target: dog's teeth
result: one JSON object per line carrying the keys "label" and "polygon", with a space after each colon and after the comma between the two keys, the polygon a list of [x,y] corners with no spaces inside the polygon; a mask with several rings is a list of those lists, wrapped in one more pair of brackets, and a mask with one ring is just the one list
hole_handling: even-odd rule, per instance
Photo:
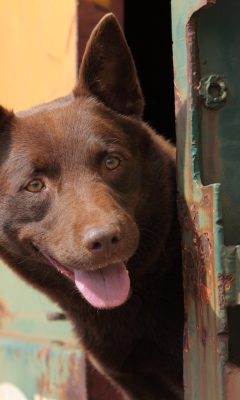
{"label": "dog's teeth", "polygon": [[129,276],[129,271],[127,269],[126,271]]}

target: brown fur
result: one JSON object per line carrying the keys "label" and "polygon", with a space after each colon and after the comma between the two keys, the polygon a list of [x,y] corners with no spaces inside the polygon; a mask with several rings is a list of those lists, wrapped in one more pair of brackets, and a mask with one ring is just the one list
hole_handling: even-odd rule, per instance
{"label": "brown fur", "polygon": [[[94,30],[88,43],[79,74],[79,80],[72,94],[68,96],[15,115],[1,107],[0,112],[0,255],[12,269],[29,283],[45,293],[62,307],[72,321],[76,332],[90,359],[105,374],[124,392],[127,399],[136,400],[183,399],[182,372],[182,347],[183,313],[180,236],[176,210],[175,149],[141,120],[144,103],[131,54],[114,15],[106,15]],[[60,273],[42,254],[41,248],[65,266],[86,270],[110,263],[127,260],[131,286],[127,302],[115,308],[99,310],[92,306],[83,298],[72,280]],[[89,235],[97,230],[107,234],[113,230],[115,241],[111,248],[96,252],[88,249]],[[106,170],[105,161],[108,154],[117,154],[121,159],[119,167],[112,171]],[[26,191],[27,184],[35,178],[44,181],[45,189],[37,193]]]}

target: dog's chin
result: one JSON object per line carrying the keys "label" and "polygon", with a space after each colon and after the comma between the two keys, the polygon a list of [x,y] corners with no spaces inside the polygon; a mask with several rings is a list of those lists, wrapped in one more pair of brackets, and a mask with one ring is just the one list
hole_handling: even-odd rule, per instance
{"label": "dog's chin", "polygon": [[129,297],[130,291],[130,281],[127,266],[127,261],[119,261],[99,266],[89,270],[73,269],[62,264],[50,255],[41,249],[37,249],[56,269],[60,273],[75,283],[76,286],[81,294],[89,304],[98,309],[106,309],[118,307],[125,303]]}

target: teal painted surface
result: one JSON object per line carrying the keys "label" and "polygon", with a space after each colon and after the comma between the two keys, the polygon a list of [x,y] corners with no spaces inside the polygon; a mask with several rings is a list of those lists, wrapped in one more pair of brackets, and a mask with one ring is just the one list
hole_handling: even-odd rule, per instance
{"label": "teal painted surface", "polygon": [[37,291],[18,278],[14,273],[1,262],[0,263],[1,272],[0,289],[0,330],[6,330],[15,334],[23,334],[29,336],[47,337],[53,340],[63,340],[73,338],[72,327],[71,322],[66,320],[56,321],[49,321],[47,318],[47,312],[56,312],[61,311],[57,305],[49,301],[46,296]]}
{"label": "teal painted surface", "polygon": [[224,229],[224,234],[225,244],[230,245],[236,245],[240,244],[240,129],[240,99],[239,92],[240,70],[239,66],[240,62],[240,37],[239,20],[240,6],[238,0],[217,0],[216,6],[210,8],[200,15],[198,23],[200,56],[201,71],[202,77],[214,72],[222,76],[228,87],[229,94],[226,106],[218,114],[215,122],[212,127],[213,131],[210,135],[209,120],[212,120],[207,109],[203,108],[203,127],[202,132],[203,148],[209,149],[206,155],[209,158],[203,157],[203,163],[202,180],[205,185],[219,181],[222,185]]}
{"label": "teal painted surface", "polygon": [[[185,295],[186,322],[184,333],[184,369],[185,399],[190,400],[216,399],[221,400],[236,400],[240,398],[239,371],[234,363],[228,360],[230,352],[228,346],[229,333],[227,305],[239,304],[239,246],[229,246],[240,244],[239,204],[240,194],[239,185],[240,163],[239,106],[238,102],[240,30],[237,20],[240,13],[240,3],[235,0],[172,0],[173,51],[175,80],[175,102],[177,129],[179,216],[183,231],[183,272]],[[225,102],[220,109],[206,108],[206,96],[200,96],[199,89],[202,78],[217,75],[227,88]],[[214,97],[222,94],[220,86],[211,87],[210,93]],[[240,352],[240,336],[235,350]],[[232,320],[231,329],[237,328]],[[235,357],[240,354],[231,354]]]}
{"label": "teal painted surface", "polygon": [[84,368],[85,370],[84,357],[80,351],[76,353],[74,349],[63,346],[47,346],[47,344],[0,337],[0,392],[2,384],[10,383],[18,387],[28,400],[48,399],[51,400],[86,400],[85,385],[85,379]]}
{"label": "teal painted surface", "polygon": [[[61,312],[60,308],[51,302],[43,295],[18,278],[11,270],[1,263],[0,298],[0,398],[1,398],[2,383],[14,385],[25,395],[27,400],[86,400],[85,363],[84,355],[73,334],[70,320],[49,321],[46,315],[50,312]],[[12,400],[12,394],[7,399]],[[38,395],[43,397],[35,397]]]}

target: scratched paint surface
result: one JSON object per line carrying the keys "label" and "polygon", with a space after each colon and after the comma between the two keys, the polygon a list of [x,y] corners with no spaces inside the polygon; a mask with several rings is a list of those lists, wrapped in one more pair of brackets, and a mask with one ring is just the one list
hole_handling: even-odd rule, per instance
{"label": "scratched paint surface", "polygon": [[[229,337],[227,305],[239,304],[239,247],[234,245],[240,244],[239,214],[239,178],[240,142],[239,131],[240,125],[238,92],[235,86],[239,84],[239,43],[240,31],[237,19],[240,9],[239,1],[217,0],[172,0],[173,40],[173,48],[175,83],[175,103],[177,127],[179,208],[179,216],[183,231],[183,276],[184,280],[186,320],[184,334],[184,369],[185,399],[190,400],[214,399],[223,400],[236,400],[240,398],[240,374],[235,362],[229,361],[228,341]],[[199,86],[201,78],[218,74],[227,86],[227,96],[220,109],[206,108],[205,100],[199,93]],[[209,90],[209,95],[216,97],[222,95],[220,86],[214,83]],[[238,359],[240,352],[240,338],[232,347],[237,353],[232,355]],[[229,343],[233,344],[234,320],[231,324],[232,333]]]}
{"label": "scratched paint surface", "polygon": [[10,382],[16,386],[25,395],[28,400],[38,399],[65,400],[86,400],[85,366],[83,354],[80,350],[77,354],[75,349],[70,346],[49,345],[43,342],[20,341],[12,338],[0,337],[0,357],[1,361],[0,368],[0,372],[1,382]]}

